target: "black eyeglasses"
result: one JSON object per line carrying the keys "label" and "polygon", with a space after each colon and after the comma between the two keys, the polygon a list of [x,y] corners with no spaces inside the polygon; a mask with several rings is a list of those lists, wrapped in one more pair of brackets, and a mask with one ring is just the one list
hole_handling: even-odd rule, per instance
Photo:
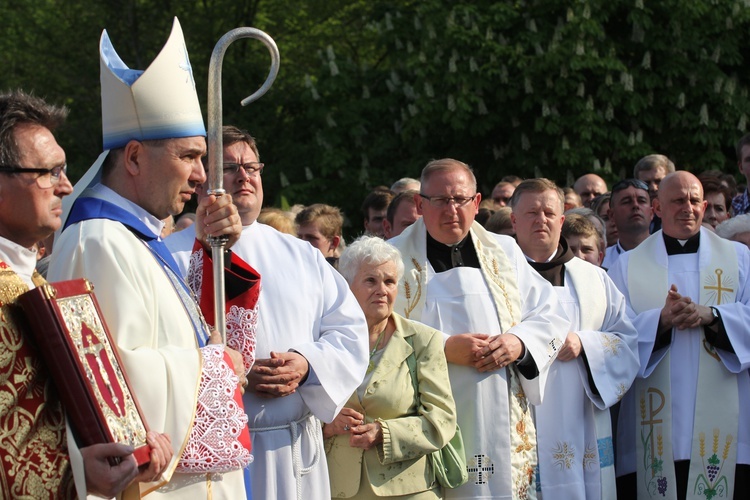
{"label": "black eyeglasses", "polygon": [[444,208],[451,204],[455,205],[457,207],[462,207],[464,206],[476,198],[476,194],[470,197],[441,197],[435,196],[431,197],[420,193],[419,196],[428,201],[433,207],[440,208]]}
{"label": "black eyeglasses", "polygon": [[33,173],[38,174],[36,178],[37,184],[42,188],[49,188],[59,183],[62,174],[67,172],[67,164],[63,164],[50,169],[42,168],[26,168],[15,166],[0,165],[0,173],[10,174],[25,173]]}
{"label": "black eyeglasses", "polygon": [[643,181],[638,179],[632,178],[628,178],[630,179],[625,179],[618,182],[612,187],[611,193],[619,192],[630,187],[634,187],[649,192],[648,185]]}
{"label": "black eyeglasses", "polygon": [[263,173],[264,163],[255,162],[251,162],[242,164],[238,163],[226,162],[223,165],[223,174],[238,174],[241,169],[245,171],[246,175],[251,176],[256,175],[254,174],[260,175]]}

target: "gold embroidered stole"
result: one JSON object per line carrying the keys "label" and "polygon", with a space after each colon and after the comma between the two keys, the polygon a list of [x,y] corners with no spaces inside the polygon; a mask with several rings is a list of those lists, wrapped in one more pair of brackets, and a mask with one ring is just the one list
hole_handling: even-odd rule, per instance
{"label": "gold embroidered stole", "polygon": [[[28,290],[28,286],[5,262],[0,261],[0,357],[0,463],[0,498],[67,498],[75,496],[74,486],[68,460],[64,413],[54,390],[50,390],[50,381],[37,352],[22,332],[16,316],[19,312],[15,303],[18,296]],[[31,280],[38,286],[46,281],[35,271]]]}
{"label": "gold embroidered stole", "polygon": [[[513,498],[536,499],[535,473],[538,463],[536,444],[536,430],[531,416],[530,407],[520,382],[518,371],[514,363],[506,368],[509,391],[510,444]],[[520,293],[515,279],[507,279],[514,276],[512,265],[502,248],[479,223],[474,222],[470,230],[471,238],[478,256],[482,274],[495,304],[501,331],[505,332],[520,321],[521,315]],[[424,307],[427,281],[426,229],[421,218],[404,232],[398,243],[405,269],[396,301],[396,312],[407,318],[419,321]]]}
{"label": "gold embroidered stole", "polygon": [[[688,499],[709,497],[732,498],[733,494],[739,407],[737,377],[725,368],[714,348],[706,341],[704,332],[701,327],[698,378],[687,494]],[[636,378],[636,455],[639,498],[657,498],[676,499],[676,488],[672,447],[672,418],[670,352],[669,348],[666,355],[648,378]],[[637,314],[663,304],[670,285],[668,281],[668,259],[661,231],[657,232],[632,251],[628,267],[628,289],[632,306]],[[733,243],[703,229],[698,254],[701,289],[698,303],[708,306],[735,302],[738,277],[738,262]],[[710,447],[706,451],[706,438]]]}

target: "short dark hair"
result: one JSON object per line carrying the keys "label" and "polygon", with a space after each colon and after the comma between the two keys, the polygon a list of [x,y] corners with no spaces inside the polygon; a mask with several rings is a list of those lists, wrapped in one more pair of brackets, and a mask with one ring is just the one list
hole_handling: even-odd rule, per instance
{"label": "short dark hair", "polygon": [[707,195],[711,193],[719,193],[724,196],[725,204],[725,208],[728,213],[731,209],[732,202],[732,198],[731,190],[725,186],[721,184],[721,180],[707,179],[701,181],[702,186],[703,190],[703,199],[705,200]]}
{"label": "short dark hair", "polygon": [[750,133],[743,135],[737,143],[735,149],[738,162],[742,162],[742,147],[750,144]]}
{"label": "short dark hair", "polygon": [[255,154],[260,162],[260,155],[255,138],[247,131],[232,125],[225,125],[222,129],[222,141],[224,147],[240,142],[246,142]]}
{"label": "short dark hair", "polygon": [[416,201],[414,199],[415,194],[416,195],[420,193],[416,190],[407,190],[400,193],[393,198],[388,206],[386,218],[391,225],[393,225],[396,211],[402,203],[411,203],[416,205]]}
{"label": "short dark hair", "polygon": [[369,209],[371,208],[375,210],[380,211],[387,209],[394,197],[393,193],[389,191],[385,191],[375,190],[367,195],[363,202],[361,209],[363,213],[364,219],[369,221]]}
{"label": "short dark hair", "polygon": [[18,149],[15,137],[15,130],[19,125],[30,124],[47,128],[51,132],[64,123],[69,111],[65,106],[52,105],[40,98],[19,89],[0,95],[0,164],[13,166],[19,164],[21,153]]}

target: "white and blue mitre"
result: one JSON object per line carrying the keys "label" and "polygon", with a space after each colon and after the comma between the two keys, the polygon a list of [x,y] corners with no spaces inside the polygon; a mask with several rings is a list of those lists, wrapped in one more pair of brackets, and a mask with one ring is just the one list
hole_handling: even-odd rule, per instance
{"label": "white and blue mitre", "polygon": [[[182,29],[178,19],[174,18],[171,34],[161,51],[146,70],[129,69],[116,52],[105,29],[100,40],[100,70],[102,113],[103,152],[89,169],[76,184],[73,193],[62,200],[64,222],[67,218],[73,204],[85,189],[100,182],[101,167],[110,150],[123,147],[131,140],[152,140],[201,136],[207,136],[203,120]],[[62,230],[56,231],[56,238]]]}
{"label": "white and blue mitre", "polygon": [[100,42],[100,57],[103,149],[108,150],[125,146],[131,139],[139,141],[200,136],[205,136],[206,132],[195,86],[192,70],[179,20],[175,18],[170,36],[159,54],[145,71],[128,68],[114,49],[106,29],[102,34]]}

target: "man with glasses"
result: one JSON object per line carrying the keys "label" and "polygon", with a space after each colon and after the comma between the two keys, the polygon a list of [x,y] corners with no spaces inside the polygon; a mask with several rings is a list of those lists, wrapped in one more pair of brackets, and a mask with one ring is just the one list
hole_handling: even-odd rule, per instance
{"label": "man with glasses", "polygon": [[417,210],[423,216],[391,241],[401,252],[405,268],[394,310],[408,318],[418,320],[444,332],[450,378],[464,440],[469,476],[468,484],[445,492],[447,498],[465,498],[534,497],[537,461],[535,431],[529,403],[540,404],[549,366],[562,345],[568,323],[551,286],[528,266],[522,253],[512,238],[487,232],[474,220],[482,197],[477,192],[475,175],[465,163],[451,159],[430,161],[421,174],[421,194],[416,196]]}
{"label": "man with glasses", "polygon": [[510,182],[502,181],[495,185],[491,194],[493,204],[495,210],[508,205],[516,186]]}
{"label": "man with glasses", "polygon": [[573,188],[580,197],[584,207],[588,208],[592,200],[608,191],[606,182],[599,176],[592,173],[588,173],[578,178],[575,182]]}
{"label": "man with glasses", "polygon": [[[16,296],[45,282],[34,269],[37,261],[34,245],[49,236],[60,227],[61,201],[73,191],[66,174],[65,154],[51,133],[66,119],[67,109],[53,106],[20,90],[0,96],[0,238],[0,307],[0,327],[4,333],[0,348],[0,437],[0,498],[61,498],[76,497],[72,475],[76,475],[79,497],[84,498],[87,492],[109,497],[116,495],[132,481],[147,480],[162,473],[172,455],[168,437],[150,432],[147,440],[153,448],[151,466],[136,478],[138,472],[131,447],[118,444],[100,444],[77,450],[73,436],[66,436],[64,410],[43,361],[17,317]],[[121,460],[117,465],[110,465],[109,458]]]}
{"label": "man with glasses", "polygon": [[561,232],[565,220],[563,190],[547,179],[528,179],[518,185],[511,200],[512,218],[518,243],[531,266],[553,285],[570,320],[565,341],[557,357],[550,367],[544,402],[535,409],[539,463],[539,483],[545,498],[608,498],[615,491],[614,449],[609,409],[622,398],[638,373],[637,333],[628,317],[624,297],[602,269],[574,256]]}
{"label": "man with glasses", "polygon": [[647,184],[639,179],[624,179],[613,186],[607,215],[609,220],[613,221],[617,229],[618,237],[618,242],[608,248],[602,265],[606,270],[610,268],[622,253],[634,249],[650,235],[650,227],[652,220],[652,207]]}
{"label": "man with glasses", "polygon": [[[225,126],[223,130],[224,187],[236,204],[243,228],[238,242],[232,247],[232,251],[255,268],[264,278],[258,309],[256,358],[243,399],[249,417],[255,461],[250,468],[252,496],[257,499],[295,500],[301,498],[330,499],[331,495],[320,422],[331,422],[362,380],[367,366],[367,328],[362,311],[344,279],[325,260],[322,253],[307,242],[278,231],[257,221],[263,202],[262,166],[255,140],[248,132],[233,126]],[[181,268],[188,272],[193,241],[181,242],[179,233],[166,241]]]}

